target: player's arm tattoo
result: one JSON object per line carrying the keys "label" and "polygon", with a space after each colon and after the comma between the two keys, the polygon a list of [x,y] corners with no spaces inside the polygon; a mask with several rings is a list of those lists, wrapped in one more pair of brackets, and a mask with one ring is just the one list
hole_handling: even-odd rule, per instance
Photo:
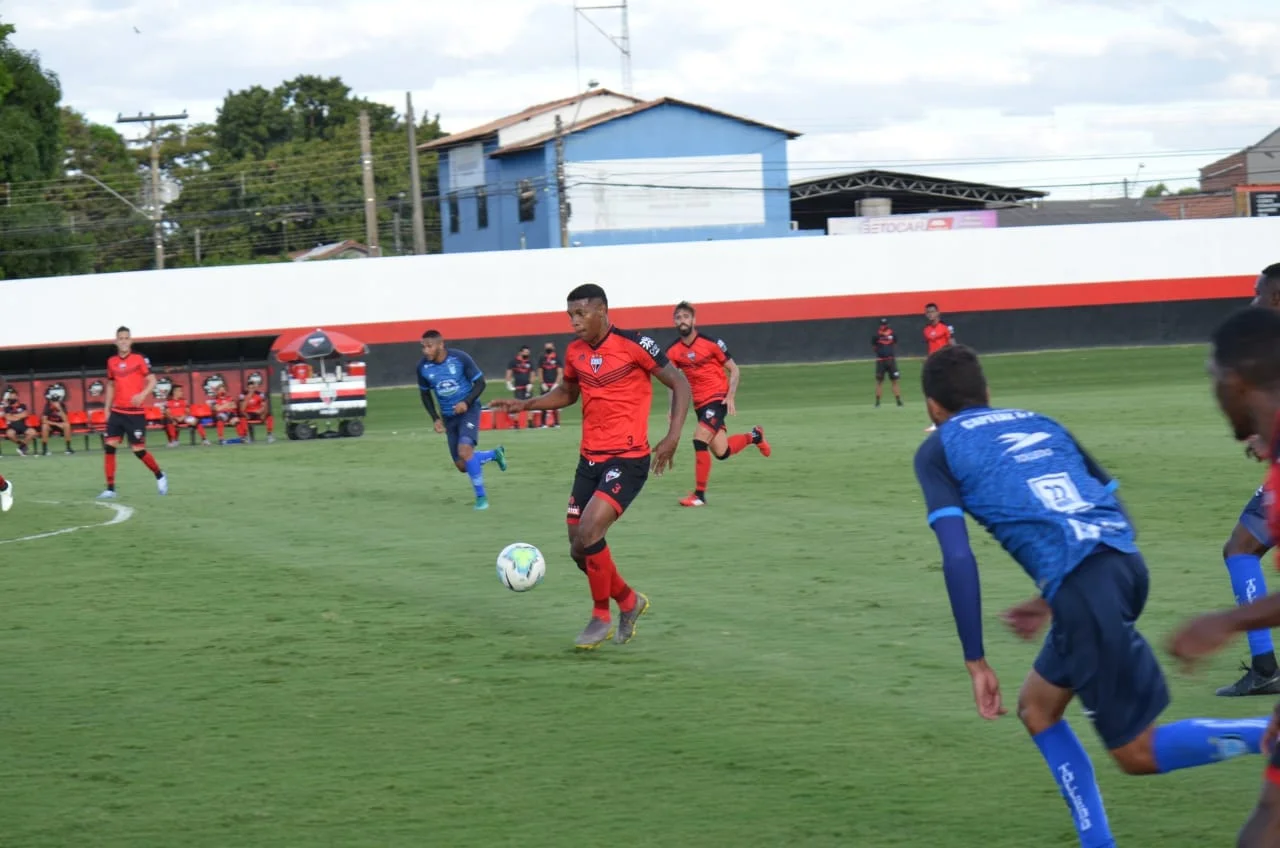
{"label": "player's arm tattoo", "polygon": [[436,408],[431,389],[427,388],[420,388],[421,397],[424,407],[433,421],[439,420],[439,413]]}
{"label": "player's arm tattoo", "polygon": [[682,428],[691,405],[691,389],[685,375],[669,361],[665,366],[654,372],[654,376],[672,392],[671,411],[671,421],[669,435],[678,437]]}

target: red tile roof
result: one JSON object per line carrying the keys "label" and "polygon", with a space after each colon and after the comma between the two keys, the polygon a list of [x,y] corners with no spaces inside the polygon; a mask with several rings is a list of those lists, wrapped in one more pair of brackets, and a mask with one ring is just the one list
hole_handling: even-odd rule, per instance
{"label": "red tile roof", "polygon": [[459,133],[448,135],[419,145],[419,151],[444,148],[486,137],[544,113],[574,104],[580,97],[584,100],[605,95],[630,100],[638,104],[641,100],[624,94],[620,94],[604,88],[599,88],[584,93],[531,106],[521,111]]}

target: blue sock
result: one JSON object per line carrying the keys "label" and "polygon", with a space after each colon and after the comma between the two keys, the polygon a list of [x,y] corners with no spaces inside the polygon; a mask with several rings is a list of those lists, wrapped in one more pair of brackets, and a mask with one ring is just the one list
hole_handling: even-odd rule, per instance
{"label": "blue sock", "polygon": [[473,456],[478,459],[481,464],[487,463],[493,460],[495,455],[495,452],[491,450],[478,450],[474,452]]}
{"label": "blue sock", "polygon": [[475,452],[466,463],[466,472],[469,477],[474,489],[476,498],[481,498],[486,496],[484,485],[482,467],[482,461],[480,458],[480,452]]}
{"label": "blue sock", "polygon": [[1110,831],[1104,806],[1095,778],[1094,769],[1087,753],[1066,721],[1061,720],[1050,728],[1034,736],[1033,740],[1050,768],[1071,813],[1082,848],[1114,848],[1115,843]]}
{"label": "blue sock", "polygon": [[[1229,573],[1235,598],[1238,605],[1250,604],[1267,594],[1264,575],[1260,559],[1250,554],[1238,554],[1226,558],[1225,562]],[[1273,640],[1269,629],[1248,632],[1248,643],[1252,656],[1267,655],[1273,653]]]}
{"label": "blue sock", "polygon": [[1157,727],[1153,737],[1153,750],[1158,772],[1163,773],[1210,764],[1245,755],[1261,753],[1262,736],[1269,722],[1269,716],[1249,719],[1188,719]]}

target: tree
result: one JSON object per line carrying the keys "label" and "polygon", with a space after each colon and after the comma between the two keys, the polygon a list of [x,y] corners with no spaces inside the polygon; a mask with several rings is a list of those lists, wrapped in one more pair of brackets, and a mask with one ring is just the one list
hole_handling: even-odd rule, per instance
{"label": "tree", "polygon": [[47,196],[53,192],[53,180],[60,175],[63,162],[60,84],[55,74],[42,68],[37,54],[19,50],[8,40],[16,28],[0,23],[0,182],[4,182],[5,194],[0,211],[0,278],[82,273],[90,268],[90,238],[69,228],[66,213]]}

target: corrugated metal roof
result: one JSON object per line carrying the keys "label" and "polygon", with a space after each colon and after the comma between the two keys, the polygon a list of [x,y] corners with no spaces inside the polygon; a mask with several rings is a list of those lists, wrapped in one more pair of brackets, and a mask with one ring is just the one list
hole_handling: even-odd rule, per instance
{"label": "corrugated metal roof", "polygon": [[595,97],[608,96],[626,99],[638,104],[643,101],[637,98],[602,88],[598,88],[584,93],[531,106],[521,111],[461,132],[442,137],[419,145],[419,151],[442,149],[494,135],[506,128],[545,113],[574,104],[579,98],[586,100]]}

